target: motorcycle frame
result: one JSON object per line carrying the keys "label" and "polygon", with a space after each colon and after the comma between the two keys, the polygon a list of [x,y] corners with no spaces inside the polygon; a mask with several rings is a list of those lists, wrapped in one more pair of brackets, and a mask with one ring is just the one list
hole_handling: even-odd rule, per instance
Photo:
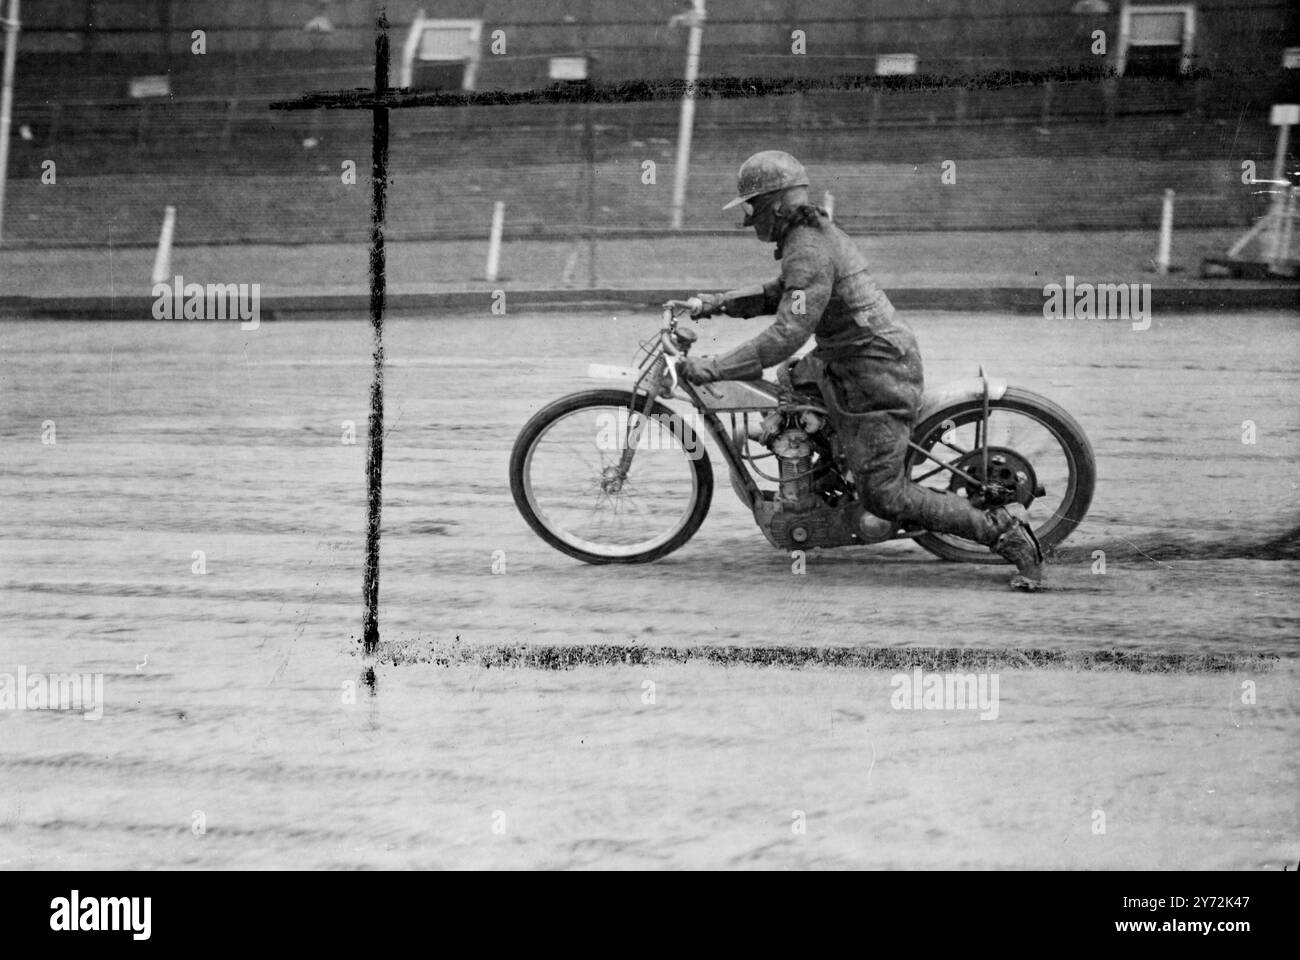
{"label": "motorcycle frame", "polygon": [[[664,314],[668,325],[660,333],[659,343],[642,362],[643,371],[633,384],[632,391],[634,398],[644,396],[636,428],[629,417],[629,431],[619,465],[620,473],[626,476],[639,441],[641,428],[649,418],[656,401],[674,399],[690,403],[719,447],[731,470],[733,490],[738,479],[745,493],[740,499],[753,511],[764,501],[763,493],[754,476],[754,469],[736,448],[733,435],[729,434],[718,413],[702,399],[695,385],[678,378],[675,367],[675,357],[686,355],[693,337],[677,344],[677,318],[667,307]],[[979,369],[978,394],[966,393],[961,399],[980,399],[982,416],[976,423],[976,449],[982,450],[983,475],[988,476],[988,422],[991,411],[992,384],[981,365]],[[828,407],[806,402],[789,403],[778,394],[775,407],[728,411],[734,417],[738,413],[762,416],[775,410],[783,414],[805,409],[829,417]],[[944,470],[986,491],[987,485],[954,465],[944,462],[916,443],[914,437],[909,439],[909,447]],[[922,413],[917,422],[924,422],[941,410],[942,406]],[[895,535],[894,539],[914,537],[917,532],[906,532]],[[671,377],[672,388],[664,389],[664,381]],[[1006,384],[1000,384],[999,397],[1006,388]],[[647,380],[656,387],[652,389],[645,386]]]}

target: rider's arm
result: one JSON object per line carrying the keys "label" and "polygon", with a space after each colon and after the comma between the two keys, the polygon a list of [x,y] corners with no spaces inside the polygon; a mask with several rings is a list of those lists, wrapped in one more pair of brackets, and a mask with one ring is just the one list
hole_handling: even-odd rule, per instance
{"label": "rider's arm", "polygon": [[761,376],[762,369],[779,363],[794,354],[812,335],[831,296],[834,274],[833,265],[821,244],[814,242],[790,242],[784,252],[781,290],[775,321],[756,337],[715,359],[720,379],[751,379]]}
{"label": "rider's arm", "polygon": [[774,314],[778,309],[783,289],[780,277],[765,284],[739,288],[722,293],[721,311],[730,317],[745,318]]}

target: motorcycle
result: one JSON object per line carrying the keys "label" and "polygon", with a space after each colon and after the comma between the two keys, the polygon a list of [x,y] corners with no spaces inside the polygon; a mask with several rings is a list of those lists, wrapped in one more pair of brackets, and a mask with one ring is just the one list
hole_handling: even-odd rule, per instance
{"label": "motorcycle", "polygon": [[[539,410],[520,431],[508,465],[513,498],[525,521],[547,543],[571,557],[593,564],[651,562],[677,550],[698,531],[710,508],[714,483],[712,465],[700,431],[711,437],[729,469],[731,486],[770,543],[784,552],[909,539],[944,560],[995,564],[1005,561],[974,541],[920,529],[909,530],[863,511],[834,423],[843,415],[834,398],[790,360],[779,369],[777,380],[745,380],[692,384],[678,377],[676,366],[699,337],[680,322],[699,301],[665,302],[662,330],[641,344],[634,369],[592,364],[589,376],[624,380],[628,388],[587,390],[558,399]],[[1083,519],[1094,492],[1095,462],[1089,441],[1076,421],[1052,400],[987,376],[980,367],[979,376],[927,391],[910,443],[906,469],[911,479],[985,509],[1020,502],[1045,553],[1061,543]],[[690,406],[686,415],[665,405],[676,400]]]}

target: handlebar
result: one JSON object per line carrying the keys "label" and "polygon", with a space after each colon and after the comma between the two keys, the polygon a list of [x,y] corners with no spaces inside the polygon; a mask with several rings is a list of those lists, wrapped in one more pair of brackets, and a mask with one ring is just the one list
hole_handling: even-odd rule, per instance
{"label": "handlebar", "polygon": [[703,309],[703,301],[696,297],[691,297],[685,300],[669,300],[664,303],[665,312],[675,318],[678,311],[688,314],[693,319],[697,319],[696,314]]}
{"label": "handlebar", "polygon": [[691,343],[696,339],[694,331],[684,327],[678,332],[678,316],[684,314],[694,320],[698,319],[695,314],[703,308],[703,301],[697,297],[691,297],[685,300],[666,300],[663,305],[666,328],[660,333],[660,342],[666,370],[671,378],[673,393],[680,388],[680,382],[676,368],[677,360],[684,356],[684,351],[678,348],[674,338],[674,334]]}

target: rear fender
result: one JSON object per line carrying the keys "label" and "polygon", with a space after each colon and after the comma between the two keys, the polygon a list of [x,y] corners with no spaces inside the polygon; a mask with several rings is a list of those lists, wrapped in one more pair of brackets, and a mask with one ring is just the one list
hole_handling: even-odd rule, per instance
{"label": "rear fender", "polygon": [[[931,390],[926,391],[923,398],[918,422],[923,422],[939,411],[950,406],[968,401],[977,401],[982,400],[985,380],[979,376],[948,383]],[[987,378],[990,401],[1000,400],[1008,389],[1008,382],[995,378]]]}

